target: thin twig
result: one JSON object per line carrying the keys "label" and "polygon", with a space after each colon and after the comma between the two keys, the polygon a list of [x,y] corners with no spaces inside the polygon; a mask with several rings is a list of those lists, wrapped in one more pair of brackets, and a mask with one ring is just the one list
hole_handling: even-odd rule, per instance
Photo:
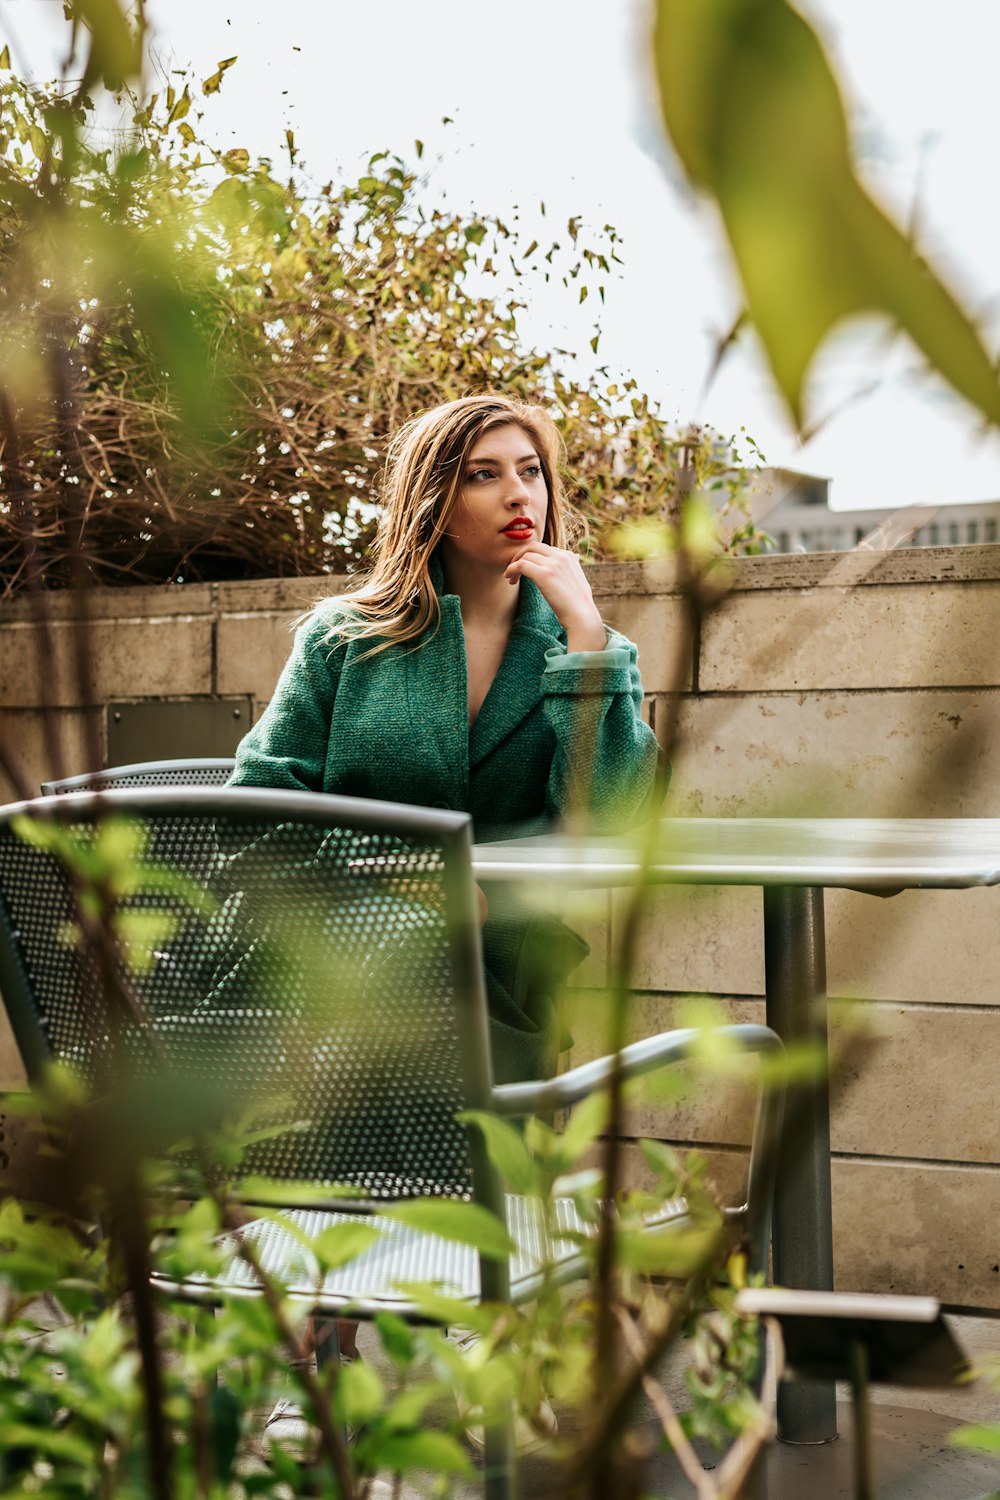
{"label": "thin twig", "polygon": [[784,1345],[779,1323],[775,1319],[766,1317],[763,1321],[765,1345],[764,1384],[755,1417],[741,1432],[717,1472],[716,1477],[717,1500],[736,1500],[762,1449],[776,1438],[777,1387],[784,1365]]}
{"label": "thin twig", "polygon": [[[664,1432],[684,1471],[701,1500],[704,1493],[705,1472],[665,1392],[646,1368],[641,1377],[642,1388],[661,1421]],[[646,1356],[642,1341],[631,1317],[625,1308],[619,1307],[616,1311],[616,1316],[637,1367],[645,1368]]]}
{"label": "thin twig", "polygon": [[[595,1271],[597,1311],[595,1363],[598,1369],[610,1368],[614,1359],[614,1280],[616,1225],[614,1208],[621,1174],[624,1095],[620,1058],[626,1040],[631,978],[641,927],[651,895],[649,875],[662,837],[658,823],[652,816],[639,832],[639,870],[624,911],[621,934],[610,977],[610,1022],[606,1050],[615,1060],[611,1072],[603,1167],[604,1179]],[[657,779],[658,807],[665,792],[670,758],[677,736],[677,703],[688,673],[700,618],[699,596],[687,554],[682,548],[678,555],[679,580],[686,605],[681,630],[675,643],[669,676],[668,715],[660,734],[661,759]],[[606,1476],[597,1472],[594,1482],[595,1497]],[[595,1388],[595,1405],[600,1406],[605,1398],[599,1387]]]}
{"label": "thin twig", "polygon": [[610,1384],[605,1402],[593,1409],[588,1424],[576,1450],[567,1463],[557,1493],[560,1500],[567,1500],[585,1486],[592,1488],[595,1469],[600,1466],[602,1456],[608,1453],[613,1438],[623,1426],[644,1374],[655,1366],[679,1336],[687,1320],[700,1304],[728,1256],[730,1230],[724,1222],[708,1244],[699,1265],[671,1304],[670,1313],[662,1328],[649,1341],[642,1364],[635,1365],[622,1377]]}
{"label": "thin twig", "polygon": [[42,585],[43,564],[35,523],[31,493],[23,469],[20,435],[14,402],[6,389],[0,385],[0,427],[4,440],[4,456],[15,535],[23,556],[23,570],[30,601],[38,683],[38,691],[47,756],[54,777],[63,775],[61,743],[56,729],[55,703],[56,659],[51,617]]}

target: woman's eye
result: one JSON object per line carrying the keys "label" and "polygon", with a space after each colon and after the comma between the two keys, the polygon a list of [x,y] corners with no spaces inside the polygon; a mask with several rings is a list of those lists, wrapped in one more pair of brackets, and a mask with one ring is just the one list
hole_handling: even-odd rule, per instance
{"label": "woman's eye", "polygon": [[542,472],[540,465],[534,464],[527,467],[523,472],[526,476],[533,479],[541,476]]}
{"label": "woman's eye", "polygon": [[487,469],[478,469],[469,473],[468,480],[474,482],[482,482],[490,480],[494,478],[493,472]]}

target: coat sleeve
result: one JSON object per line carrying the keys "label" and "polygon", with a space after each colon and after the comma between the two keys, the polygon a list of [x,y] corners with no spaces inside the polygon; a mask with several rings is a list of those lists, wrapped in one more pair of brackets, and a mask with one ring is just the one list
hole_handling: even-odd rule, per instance
{"label": "coat sleeve", "polygon": [[236,766],[229,785],[312,791],[324,791],[324,776],[333,710],[347,643],[328,639],[332,621],[329,615],[315,614],[296,633],[294,648],[281,674],[267,709],[241,742],[236,752]]}
{"label": "coat sleeve", "polygon": [[635,644],[610,628],[605,651],[568,653],[561,645],[549,648],[542,676],[543,707],[557,742],[546,794],[547,812],[558,819],[583,819],[594,832],[617,832],[657,813],[668,779],[652,729],[640,718],[643,695]]}

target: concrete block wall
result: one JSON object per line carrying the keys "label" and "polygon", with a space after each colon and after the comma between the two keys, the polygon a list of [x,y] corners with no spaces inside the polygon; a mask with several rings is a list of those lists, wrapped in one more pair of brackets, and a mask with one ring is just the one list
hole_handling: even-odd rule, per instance
{"label": "concrete block wall", "polygon": [[[985,547],[747,560],[733,567],[733,588],[703,623],[681,709],[669,811],[677,816],[1000,816],[1000,549]],[[833,891],[826,898],[829,994],[858,1006],[830,1008],[833,1047],[861,1024],[871,1038],[834,1079],[832,1128],[836,1276],[843,1289],[931,1293],[959,1305],[1000,1308],[1000,1128],[993,1081],[1000,1052],[1000,889],[906,893],[890,899]],[[713,995],[738,1020],[763,1019],[762,899],[758,891],[679,888],[654,892],[635,968],[634,1033],[669,1026],[689,993]],[[639,1112],[636,1129],[675,1141],[700,1140],[722,1183],[738,1178],[731,1117],[700,1104],[696,1118],[672,1104]],[[648,627],[650,596],[636,609],[637,581],[624,569],[606,578],[602,608],[614,622],[620,588],[623,614]],[[661,635],[639,636],[644,664],[659,645],[661,668],[675,600],[665,591]],[[666,707],[655,672],[649,679],[652,721],[663,722]],[[574,994],[574,1015],[596,1014],[595,989]],[[611,901],[610,942],[618,932],[618,896]]]}
{"label": "concrete block wall", "polygon": [[[1000,547],[742,560],[733,566],[730,592],[704,620],[684,670],[669,812],[675,815],[1000,816]],[[1000,1050],[1000,895],[1000,890],[906,893],[889,900],[838,891],[827,896],[829,994],[858,1006],[831,1008],[834,1045],[862,1020],[870,1037],[834,1080],[833,1163],[837,1279],[844,1288],[932,1293],[951,1303],[1000,1309],[1000,1130],[993,1079]],[[260,712],[290,648],[289,624],[323,589],[319,580],[105,591],[91,599],[94,645],[90,695],[75,688],[71,663],[78,620],[69,597],[52,599],[55,663],[38,667],[28,607],[20,601],[0,610],[0,736],[33,788],[44,776],[88,769],[87,725],[103,745],[106,703],[115,699],[249,696]],[[763,1014],[761,896],[756,890],[674,889],[654,893],[636,957],[631,1027],[636,1036],[673,1025],[690,993],[712,995],[737,1019]],[[591,569],[604,617],[638,642],[650,721],[663,732],[684,610],[667,565],[614,564]],[[639,1104],[628,1133],[700,1144],[721,1184],[736,1188],[748,1118],[744,1100],[701,1093],[693,1085],[669,1102]],[[570,909],[592,946],[571,994],[576,1058],[601,1050],[601,995],[609,949],[621,931],[619,894]],[[63,763],[53,767],[38,711],[42,679],[49,685]],[[24,1083],[10,1038],[0,1030],[0,1089]]]}

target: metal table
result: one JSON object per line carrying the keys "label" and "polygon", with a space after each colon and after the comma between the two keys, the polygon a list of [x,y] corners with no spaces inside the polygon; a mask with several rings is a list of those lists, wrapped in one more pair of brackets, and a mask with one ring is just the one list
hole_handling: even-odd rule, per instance
{"label": "metal table", "polygon": [[[910,888],[966,888],[1000,883],[1000,819],[665,819],[658,825],[647,877],[655,883],[762,886],[767,1023],[786,1041],[815,1038],[826,1044],[826,1020],[821,1002],[826,993],[823,889],[844,888],[885,896]],[[773,1261],[775,1282],[786,1287],[830,1290],[833,1286],[829,1092],[825,1082],[795,1101],[800,1130],[794,1151],[786,1150],[779,1159],[774,1212]],[[630,837],[574,839],[556,834],[474,846],[472,867],[477,880],[502,880],[588,888],[633,884],[641,871],[642,830]],[[834,1385],[812,1382],[784,1387],[778,1404],[782,1436],[791,1442],[825,1442],[837,1436]]]}

